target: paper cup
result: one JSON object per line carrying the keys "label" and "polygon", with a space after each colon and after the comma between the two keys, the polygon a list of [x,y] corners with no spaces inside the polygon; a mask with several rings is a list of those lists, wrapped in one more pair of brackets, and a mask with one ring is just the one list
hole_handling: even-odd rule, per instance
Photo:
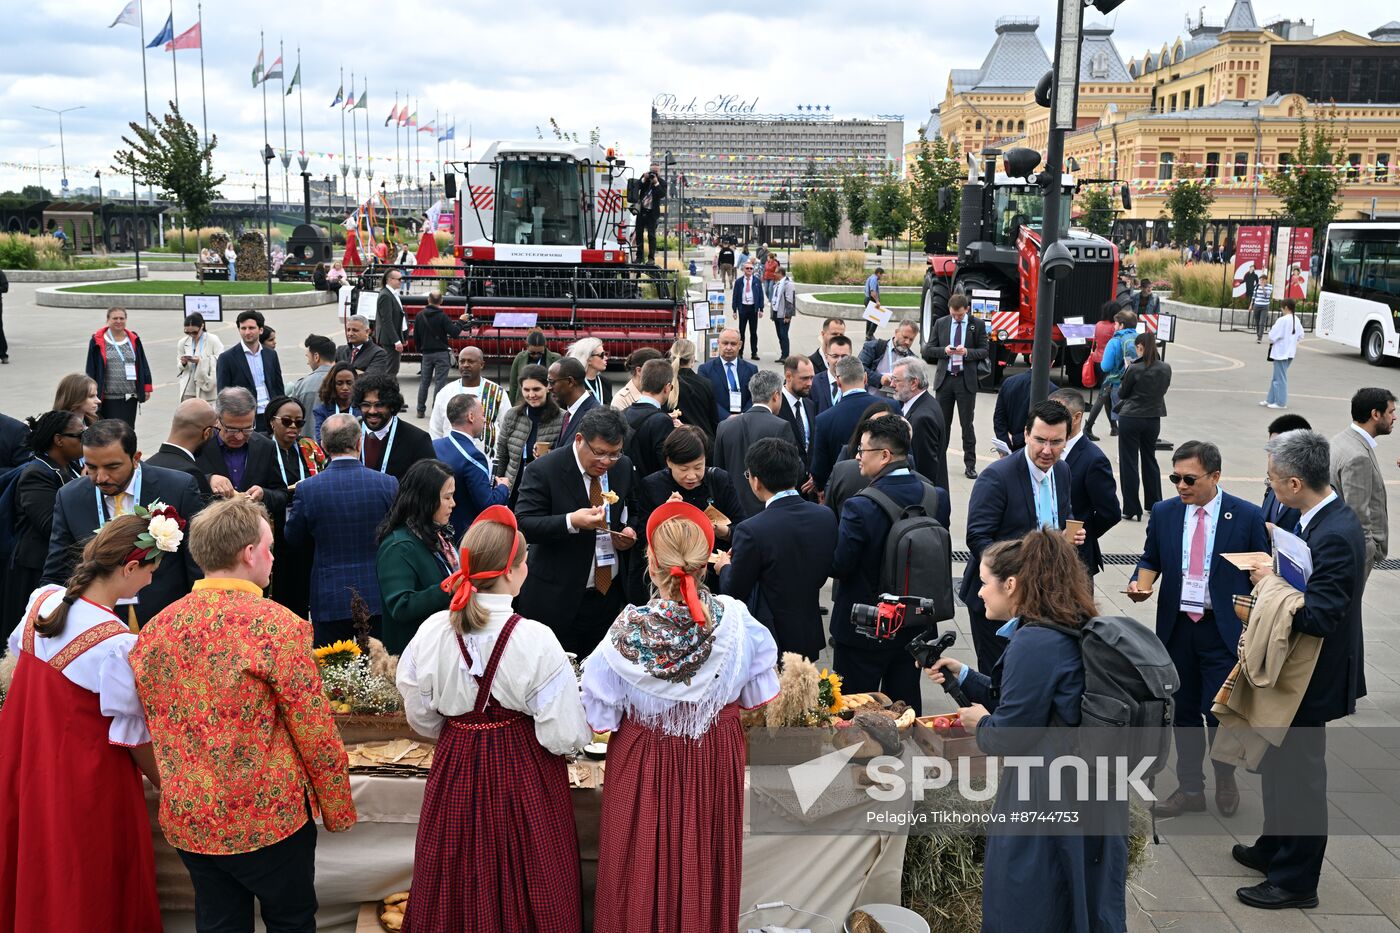
{"label": "paper cup", "polygon": [[1064,530],[1065,537],[1072,543],[1077,535],[1084,527],[1084,521],[1072,520],[1066,520],[1066,526]]}

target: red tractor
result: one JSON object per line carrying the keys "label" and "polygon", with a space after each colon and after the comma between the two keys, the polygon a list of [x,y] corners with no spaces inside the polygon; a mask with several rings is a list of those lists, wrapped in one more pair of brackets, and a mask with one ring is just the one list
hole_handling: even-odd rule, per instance
{"label": "red tractor", "polygon": [[[996,170],[1000,149],[983,150],[984,170],[980,178],[974,166],[962,191],[957,255],[929,255],[921,302],[921,327],[929,335],[934,321],[947,313],[948,300],[955,290],[968,296],[973,313],[986,321],[990,345],[989,364],[980,371],[983,388],[994,389],[1001,381],[1005,368],[1020,354],[1030,357],[1034,338],[1042,245],[1042,223],[1047,194],[1034,175],[1042,157],[1032,149],[1016,148],[1005,152],[1002,173]],[[1067,227],[1076,182],[1066,173],[1059,193],[1063,228],[1058,235],[1076,262],[1071,273],[1057,283],[1054,313],[1055,366],[1063,366],[1068,384],[1079,385],[1082,365],[1090,351],[1087,345],[1067,346],[1059,325],[1072,317],[1093,325],[1104,303],[1120,295],[1118,248],[1109,240],[1087,231]],[[1126,185],[1121,192],[1125,208],[1131,204]],[[939,197],[946,204],[953,190],[944,188]]]}

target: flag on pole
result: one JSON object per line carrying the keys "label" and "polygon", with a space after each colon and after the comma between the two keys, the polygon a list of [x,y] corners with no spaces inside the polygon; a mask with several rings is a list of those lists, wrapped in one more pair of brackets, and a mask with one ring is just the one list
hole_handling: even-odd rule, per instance
{"label": "flag on pole", "polygon": [[455,124],[452,126],[447,128],[443,134],[438,137],[439,142],[451,140],[455,140]]}
{"label": "flag on pole", "polygon": [[265,82],[274,79],[280,79],[284,78],[283,63],[283,58],[279,55],[268,69],[263,78]]}
{"label": "flag on pole", "polygon": [[367,110],[367,92],[362,94],[359,100],[354,104],[353,110]]}
{"label": "flag on pole", "polygon": [[253,87],[257,87],[262,80],[264,68],[264,60],[263,51],[260,49],[256,65],[252,71],[251,79]]}
{"label": "flag on pole", "polygon": [[415,110],[408,118],[407,122],[407,126],[414,127],[418,127],[418,115]]}
{"label": "flag on pole", "polygon": [[384,124],[386,127],[392,122],[396,121],[398,118],[398,105],[396,104],[389,115]]}
{"label": "flag on pole", "polygon": [[355,96],[352,88],[351,92],[346,98],[342,109],[354,109],[355,105]]}
{"label": "flag on pole", "polygon": [[333,107],[343,103],[344,99],[344,88],[342,84],[338,89],[335,98],[330,106]]}
{"label": "flag on pole", "polygon": [[406,101],[399,112],[398,121],[398,127],[408,126],[409,114]]}
{"label": "flag on pole", "polygon": [[131,0],[123,9],[117,18],[110,24],[109,29],[120,24],[135,26],[139,26],[139,4],[140,0]]}
{"label": "flag on pole", "polygon": [[200,49],[202,45],[202,37],[201,24],[198,23],[165,45],[163,50],[168,51],[192,49]]}
{"label": "flag on pole", "polygon": [[173,15],[167,17],[166,23],[159,33],[145,48],[158,48],[163,46],[168,42],[172,42],[174,37],[173,28]]}
{"label": "flag on pole", "polygon": [[434,133],[435,129],[431,123],[424,126],[418,128],[418,132],[423,133]]}
{"label": "flag on pole", "polygon": [[300,64],[298,63],[291,81],[287,86],[286,93],[288,97],[296,87],[301,83]]}

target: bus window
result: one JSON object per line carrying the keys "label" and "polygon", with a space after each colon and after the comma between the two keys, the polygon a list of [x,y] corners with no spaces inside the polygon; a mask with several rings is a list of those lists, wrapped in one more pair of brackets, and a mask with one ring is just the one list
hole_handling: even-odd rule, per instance
{"label": "bus window", "polygon": [[1348,294],[1360,284],[1361,262],[1361,245],[1352,236],[1352,231],[1334,231],[1328,241],[1327,260],[1323,275],[1323,288]]}

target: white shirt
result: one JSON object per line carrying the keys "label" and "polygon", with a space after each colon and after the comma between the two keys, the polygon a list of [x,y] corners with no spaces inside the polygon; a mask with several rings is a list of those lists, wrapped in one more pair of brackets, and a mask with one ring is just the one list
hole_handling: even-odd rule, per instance
{"label": "white shirt", "polygon": [[1066,461],[1071,451],[1075,445],[1083,436],[1082,431],[1069,438],[1061,454],[1060,460]]}
{"label": "white shirt", "polygon": [[[96,695],[102,715],[112,719],[108,732],[108,743],[127,747],[142,745],[151,741],[144,717],[144,712],[136,692],[133,672],[128,661],[129,652],[138,639],[134,633],[124,633],[109,638],[80,655],[65,667],[62,673],[69,681]],[[103,622],[122,620],[111,611],[85,599],[79,599],[70,607],[63,631],[54,637],[35,636],[34,655],[40,662],[48,662],[79,636]],[[40,616],[50,614],[60,603],[64,589],[57,587],[43,587],[31,595],[23,615],[8,638],[9,653],[17,655],[21,651],[25,623],[35,598],[44,598]]]}
{"label": "white shirt", "polygon": [[1305,531],[1316,514],[1322,509],[1338,497],[1337,493],[1333,490],[1323,499],[1313,507],[1301,515],[1299,523]]}
{"label": "white shirt", "polygon": [[1350,426],[1352,430],[1356,431],[1365,441],[1370,449],[1375,450],[1378,445],[1377,439],[1360,426],[1353,422]]}
{"label": "white shirt", "polygon": [[[1185,510],[1183,530],[1182,561],[1181,565],[1183,578],[1189,574],[1190,553],[1192,541],[1199,518],[1199,513],[1204,512],[1207,518],[1206,535],[1202,576],[1208,581],[1209,577],[1216,534],[1218,529],[1223,497],[1221,492],[1218,488],[1212,500],[1204,506],[1190,505]],[[1210,593],[1207,585],[1204,602],[1205,608],[1212,608]]]}
{"label": "white shirt", "polygon": [[1299,323],[1295,314],[1281,314],[1269,332],[1270,347],[1269,360],[1290,360],[1296,357],[1298,345],[1303,337],[1303,328]]}
{"label": "white shirt", "polygon": [[[484,386],[497,384],[483,377],[477,386],[467,387],[458,379],[446,384],[436,395],[429,421],[429,434],[434,440],[446,437],[451,428],[447,419],[446,410],[448,402],[454,397],[464,394],[476,395],[480,399]],[[478,446],[489,455],[494,455],[494,441],[500,437],[504,429],[505,416],[510,407],[508,396],[502,391],[502,401],[494,421],[488,423],[482,439],[478,441]]]}
{"label": "white shirt", "polygon": [[373,436],[379,440],[385,440],[393,425],[395,419],[391,418],[381,429],[375,430],[367,430],[368,434]]}
{"label": "white shirt", "polygon": [[805,407],[801,403],[799,399],[784,386],[781,391],[790,408],[802,426],[804,434],[810,444],[811,434],[811,428]]}
{"label": "white shirt", "polygon": [[901,414],[907,417],[910,411],[920,398],[927,394],[925,390],[920,390],[917,394],[912,397],[902,405]]}
{"label": "white shirt", "polygon": [[[472,663],[463,658],[448,611],[438,611],[425,620],[401,656],[396,678],[408,721],[423,736],[438,737],[447,718],[471,712],[477,699],[478,684],[507,620],[513,612],[511,595],[477,592],[471,598],[489,610],[490,619],[484,628],[461,636]],[[556,636],[547,626],[532,620],[519,620],[497,666],[491,688],[491,699],[502,707],[526,713],[534,719],[536,740],[554,755],[574,754],[591,740],[576,679],[568,659]]]}
{"label": "white shirt", "polygon": [[116,496],[103,495],[103,500],[109,520],[121,514],[134,514],[133,508],[138,502],[137,491],[140,487],[141,467],[138,463],[127,485],[121,492],[129,496],[128,511],[119,512],[117,508]]}

